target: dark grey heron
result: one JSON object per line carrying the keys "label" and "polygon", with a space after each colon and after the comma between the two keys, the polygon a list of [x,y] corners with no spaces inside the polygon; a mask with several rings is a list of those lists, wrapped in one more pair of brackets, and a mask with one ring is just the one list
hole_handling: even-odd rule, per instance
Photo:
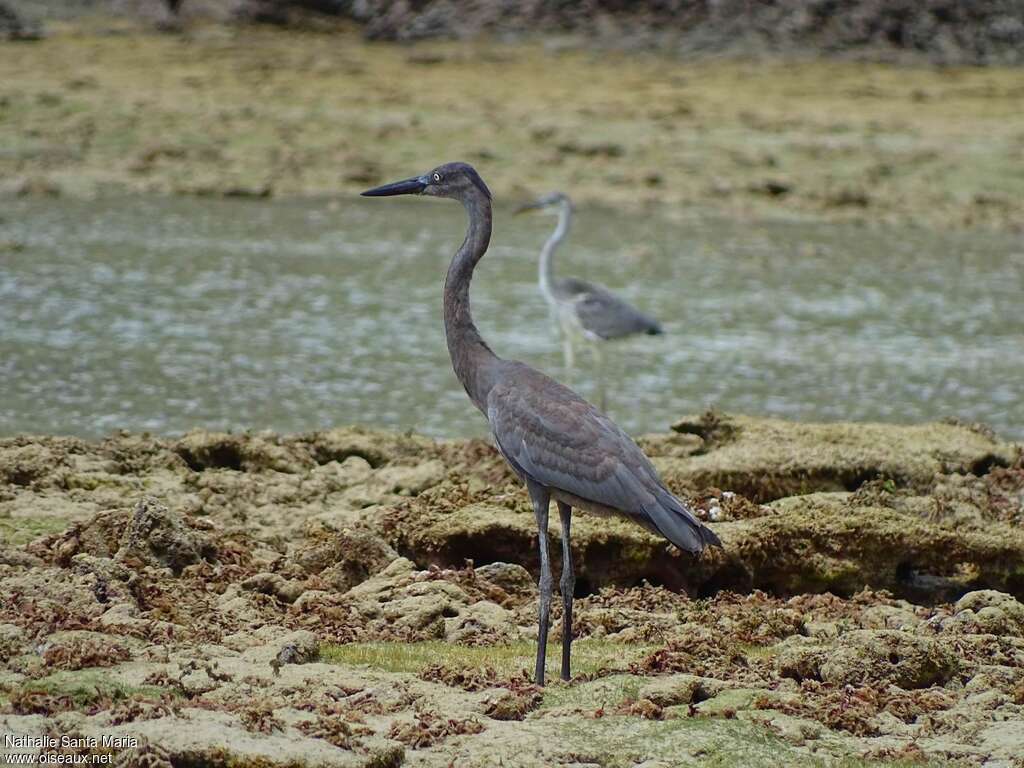
{"label": "dark grey heron", "polygon": [[553,192],[517,209],[517,214],[534,210],[550,211],[557,214],[557,225],[541,249],[539,265],[539,288],[560,331],[567,374],[571,376],[574,365],[574,346],[578,343],[588,343],[596,363],[601,407],[606,406],[603,342],[639,334],[658,335],[664,331],[657,321],[601,286],[578,278],[555,278],[553,262],[555,250],[567,235],[572,219],[573,207],[570,199],[562,192]]}
{"label": "dark grey heron", "polygon": [[711,545],[722,546],[717,534],[698,520],[689,505],[668,492],[651,463],[629,436],[610,419],[570,389],[525,364],[498,357],[483,340],[471,317],[469,291],[474,269],[488,248],[492,226],[491,193],[476,171],[466,163],[448,163],[425,174],[365,191],[364,196],[419,194],[456,199],[464,205],[469,217],[468,233],[449,265],[443,293],[445,335],[454,371],[471,400],[487,419],[498,450],[525,484],[531,498],[538,529],[540,564],[539,590],[540,594],[538,644],[535,673],[536,683],[543,685],[553,579],[548,550],[548,520],[550,500],[556,501],[561,523],[563,564],[560,585],[564,608],[561,677],[570,678],[573,596],[575,581],[570,546],[570,525],[572,508],[603,515],[620,515],[660,534],[684,551],[696,554]]}

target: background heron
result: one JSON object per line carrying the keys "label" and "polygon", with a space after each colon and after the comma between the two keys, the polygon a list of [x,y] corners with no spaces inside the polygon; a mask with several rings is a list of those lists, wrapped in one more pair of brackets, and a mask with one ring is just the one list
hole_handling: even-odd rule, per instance
{"label": "background heron", "polygon": [[698,520],[689,506],[666,490],[653,466],[628,435],[612,421],[570,389],[525,364],[497,357],[481,337],[471,317],[469,291],[474,269],[488,248],[492,226],[491,194],[475,169],[464,163],[448,163],[429,173],[362,192],[367,196],[419,194],[456,199],[464,205],[470,219],[466,236],[448,268],[443,297],[446,340],[454,370],[474,405],[486,416],[498,450],[526,485],[533,504],[538,530],[541,573],[538,644],[535,673],[536,683],[543,685],[552,587],[551,569],[548,551],[548,519],[550,500],[556,500],[561,522],[563,564],[560,584],[564,608],[561,677],[567,680],[570,675],[574,575],[570,547],[571,508],[602,514],[618,514],[662,535],[682,550],[697,554],[710,545],[722,546],[716,534]]}
{"label": "background heron", "polygon": [[538,210],[556,212],[558,217],[556,227],[541,249],[539,265],[539,288],[561,333],[567,375],[571,377],[574,365],[574,344],[588,343],[595,361],[601,408],[606,408],[606,388],[602,342],[640,334],[658,335],[662,333],[662,327],[657,321],[613,294],[602,286],[573,277],[559,278],[554,277],[554,252],[567,234],[571,223],[573,208],[571,201],[564,193],[554,192],[518,209],[517,213]]}

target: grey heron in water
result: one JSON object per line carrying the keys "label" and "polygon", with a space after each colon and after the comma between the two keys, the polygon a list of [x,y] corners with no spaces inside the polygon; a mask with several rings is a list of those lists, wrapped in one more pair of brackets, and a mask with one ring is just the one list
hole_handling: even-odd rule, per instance
{"label": "grey heron in water", "polygon": [[560,586],[564,609],[561,677],[570,679],[574,577],[570,545],[570,526],[572,508],[602,515],[619,515],[661,535],[686,552],[697,554],[710,545],[722,546],[717,534],[698,520],[690,506],[667,490],[653,466],[632,439],[609,418],[570,389],[523,363],[499,358],[483,340],[471,317],[469,290],[475,267],[488,249],[492,227],[491,193],[476,171],[466,163],[448,163],[425,174],[362,192],[366,197],[417,194],[455,199],[464,205],[469,221],[466,237],[451,261],[444,286],[443,309],[446,339],[454,371],[472,402],[485,415],[498,450],[525,484],[533,505],[538,531],[540,566],[539,632],[534,680],[543,686],[553,584],[548,548],[548,518],[551,499],[556,501],[561,523],[562,567]]}
{"label": "grey heron in water", "polygon": [[663,332],[660,323],[599,285],[573,277],[559,278],[554,277],[554,252],[567,235],[571,223],[573,208],[571,201],[563,192],[553,192],[517,209],[517,213],[540,210],[557,213],[557,225],[541,250],[539,264],[539,288],[561,333],[566,372],[571,377],[574,365],[574,346],[580,343],[588,343],[596,364],[601,408],[606,408],[606,399],[603,342],[640,334],[657,335]]}

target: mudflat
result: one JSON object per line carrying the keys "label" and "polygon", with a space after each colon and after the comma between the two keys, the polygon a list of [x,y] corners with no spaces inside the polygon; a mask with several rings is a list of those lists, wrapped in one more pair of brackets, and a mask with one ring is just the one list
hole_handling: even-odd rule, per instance
{"label": "mudflat", "polygon": [[500,198],[570,187],[578,201],[658,206],[671,214],[685,206],[728,213],[920,222],[943,227],[984,226],[1019,229],[1024,219],[1024,117],[1020,71],[1012,68],[933,67],[790,58],[688,61],[665,54],[563,48],[556,40],[511,43],[426,41],[404,45],[365,42],[358,29],[342,25],[325,32],[240,26],[198,25],[179,35],[154,34],[122,21],[53,23],[45,40],[0,46],[1,187],[25,194],[94,194],[109,190],[239,196],[344,195],[457,156],[479,167]]}

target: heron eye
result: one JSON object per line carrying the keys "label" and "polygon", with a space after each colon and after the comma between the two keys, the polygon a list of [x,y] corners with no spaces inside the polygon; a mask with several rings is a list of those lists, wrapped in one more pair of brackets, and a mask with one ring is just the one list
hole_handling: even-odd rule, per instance
{"label": "heron eye", "polygon": [[441,181],[441,177],[439,173],[434,173],[433,175],[433,179],[436,183]]}

